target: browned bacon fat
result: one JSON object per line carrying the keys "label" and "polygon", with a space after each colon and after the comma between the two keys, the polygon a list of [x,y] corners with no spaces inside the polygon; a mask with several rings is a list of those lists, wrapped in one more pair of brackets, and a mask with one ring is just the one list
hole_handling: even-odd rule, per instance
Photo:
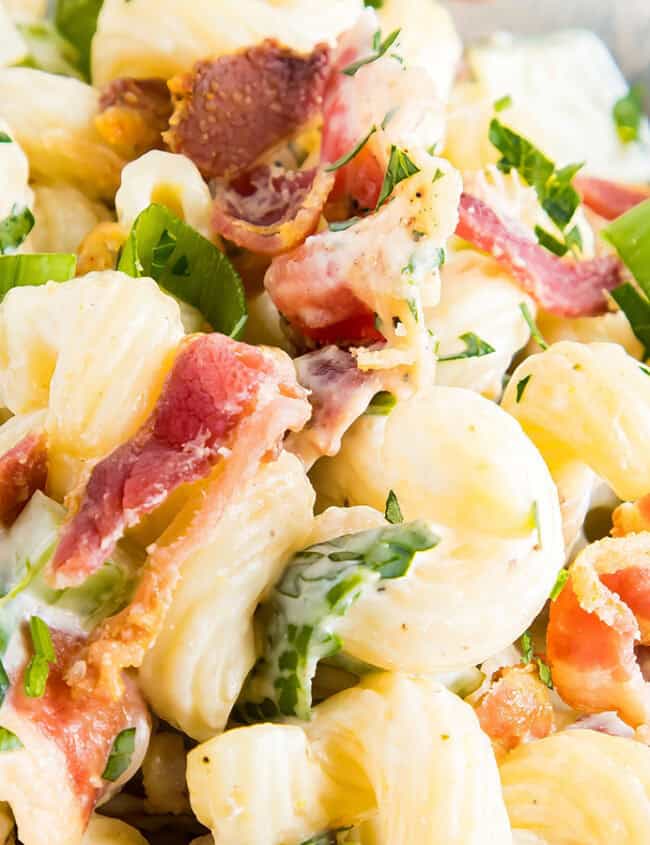
{"label": "browned bacon fat", "polygon": [[119,78],[107,84],[101,92],[99,106],[100,112],[95,120],[96,128],[106,142],[127,158],[134,158],[150,150],[163,147],[162,134],[168,127],[173,108],[170,92],[164,79],[156,78],[137,79],[129,78]]}
{"label": "browned bacon fat", "polygon": [[290,250],[302,243],[317,227],[323,209],[334,182],[334,175],[317,168],[300,171],[288,171],[279,166],[260,165],[228,183],[217,185],[213,215],[213,227],[216,232],[242,247],[254,252],[274,256]]}
{"label": "browned bacon fat", "polygon": [[606,312],[607,302],[604,292],[611,290],[621,282],[621,263],[614,257],[605,257],[589,261],[565,263],[531,239],[511,230],[487,204],[469,194],[462,194],[460,208],[460,219],[456,234],[479,249],[488,253],[520,283],[524,291],[533,297],[538,304],[551,313],[567,317],[591,316]]}
{"label": "browned bacon fat", "polygon": [[46,442],[44,434],[30,433],[0,458],[0,522],[6,525],[12,523],[37,489],[44,489],[47,477],[47,461]]}
{"label": "browned bacon fat", "polygon": [[262,461],[275,458],[287,431],[299,431],[312,413],[304,390],[298,385],[292,361],[280,350],[249,346],[215,334],[189,337],[182,348],[153,413],[136,436],[95,467],[77,513],[64,529],[53,563],[54,583],[78,583],[102,563],[127,525],[157,506],[177,485],[209,477],[190,493],[189,499],[157,542],[148,549],[149,556],[130,606],[101,624],[70,662],[65,678],[75,687],[92,694],[98,687],[113,699],[122,695],[122,668],[140,665],[145,653],[157,635],[185,559],[200,548],[207,524],[218,520],[233,494],[253,476]]}
{"label": "browned bacon fat", "polygon": [[650,189],[641,187],[634,187],[601,179],[585,178],[576,178],[574,185],[581,195],[583,202],[592,210],[602,217],[608,220],[613,220],[630,210],[637,205],[650,198]]}
{"label": "browned bacon fat", "polygon": [[232,54],[197,62],[191,72],[174,77],[168,84],[175,99],[175,108],[165,140],[173,151],[183,153],[194,161],[206,179],[236,175],[248,169],[262,153],[293,133],[315,115],[321,107],[323,92],[329,69],[329,47],[318,45],[310,55],[299,55],[269,38],[259,45]]}
{"label": "browned bacon fat", "polygon": [[68,657],[78,646],[78,638],[60,631],[50,630],[57,661],[51,664],[44,693],[41,697],[28,697],[25,692],[24,675],[25,661],[10,673],[11,685],[2,709],[2,726],[13,733],[21,743],[19,748],[0,755],[0,798],[10,804],[17,823],[20,839],[33,845],[76,845],[82,841],[83,831],[96,804],[114,785],[103,776],[115,739],[125,729],[135,729],[134,750],[125,773],[127,777],[139,767],[148,743],[150,724],[146,706],[134,682],[126,677],[122,695],[112,701],[96,696],[74,693],[64,680],[63,673]]}

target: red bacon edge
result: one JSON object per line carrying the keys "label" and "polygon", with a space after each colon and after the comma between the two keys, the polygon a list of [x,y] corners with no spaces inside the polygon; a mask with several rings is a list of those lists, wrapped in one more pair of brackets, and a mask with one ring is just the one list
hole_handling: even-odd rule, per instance
{"label": "red bacon edge", "polygon": [[47,456],[45,434],[30,433],[0,458],[0,521],[5,525],[9,525],[14,521],[36,490],[45,488],[47,477]]}
{"label": "red bacon edge", "polygon": [[650,192],[648,188],[630,186],[606,180],[586,177],[575,179],[574,184],[581,196],[583,203],[599,215],[607,220],[613,220],[650,198]]}
{"label": "red bacon edge", "polygon": [[469,194],[463,194],[461,198],[459,223],[455,234],[477,248],[488,253],[518,281],[524,291],[546,310],[559,316],[570,317],[594,316],[607,311],[607,300],[604,292],[611,290],[622,282],[622,265],[616,257],[609,256],[587,261],[569,263],[561,260],[530,239],[512,231],[487,204]]}

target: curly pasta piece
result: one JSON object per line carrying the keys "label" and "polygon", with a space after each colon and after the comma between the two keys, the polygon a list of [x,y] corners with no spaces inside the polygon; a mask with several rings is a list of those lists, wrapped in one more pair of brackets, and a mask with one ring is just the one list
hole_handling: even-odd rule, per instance
{"label": "curly pasta piece", "polygon": [[78,252],[82,241],[94,227],[111,219],[112,215],[103,203],[89,199],[84,193],[74,186],[63,183],[52,184],[37,184],[33,185],[35,225],[25,245],[25,251],[40,252]]}
{"label": "curly pasta piece", "polygon": [[91,197],[112,199],[118,184],[122,160],[103,142],[92,123],[98,110],[99,93],[94,89],[76,79],[60,76],[29,68],[18,67],[0,70],[0,89],[3,93],[0,105],[0,115],[11,125],[16,138],[28,156],[32,178],[46,182],[65,181],[75,185]]}
{"label": "curly pasta piece", "polygon": [[500,768],[504,798],[517,843],[539,843],[543,845],[646,845],[650,823],[650,749],[637,741],[588,730],[570,730],[517,748],[506,757]]}
{"label": "curly pasta piece", "polygon": [[650,455],[644,445],[650,428],[650,380],[638,363],[617,344],[603,343],[586,344],[564,341],[554,345],[542,354],[530,356],[515,371],[504,395],[502,407],[517,419],[552,467],[571,461],[587,465],[610,485],[621,499],[636,499],[648,491],[650,475]]}
{"label": "curly pasta piece", "polygon": [[139,831],[119,819],[98,815],[92,815],[81,845],[146,845],[147,841]]}
{"label": "curly pasta piece", "polygon": [[[471,389],[495,401],[502,395],[504,377],[516,352],[525,346],[531,334],[520,310],[520,304],[525,301],[534,312],[532,301],[492,259],[472,251],[461,251],[450,256],[441,271],[442,290],[440,303],[434,308],[426,309],[425,316],[427,325],[439,340],[438,355],[440,359],[436,371],[437,384]],[[464,350],[461,335],[473,332],[495,350],[491,353],[477,357],[444,361]]]}
{"label": "curly pasta piece", "polygon": [[144,0],[131,6],[121,0],[106,0],[99,16],[92,57],[93,79],[97,85],[119,77],[170,77],[177,73],[189,70],[193,63],[208,56],[216,57],[259,42],[266,38],[273,38],[299,52],[308,52],[319,42],[333,42],[338,34],[351,26],[363,7],[361,0],[330,0],[325,7],[319,0],[246,0],[234,5],[228,0],[200,0],[180,7],[172,0]]}
{"label": "curly pasta piece", "polygon": [[39,287],[22,287],[11,290],[0,306],[0,381],[5,405],[16,415],[47,408],[46,430],[49,442],[50,488],[59,497],[69,492],[79,481],[84,462],[100,458],[136,431],[153,406],[183,333],[178,306],[149,278],[134,279],[108,270],[63,283],[52,283]]}
{"label": "curly pasta piece", "polygon": [[210,238],[210,218],[212,210],[212,201],[208,187],[193,162],[184,156],[154,149],[125,166],[122,172],[120,187],[114,199],[119,223],[129,229],[138,214],[153,202],[163,204],[205,237]]}
{"label": "curly pasta piece", "polygon": [[141,686],[158,715],[197,739],[203,740],[223,730],[233,705],[256,658],[253,625],[253,613],[263,593],[278,579],[287,560],[304,545],[311,527],[314,495],[299,459],[284,452],[277,461],[262,467],[250,483],[241,489],[220,518],[202,538],[201,547],[185,561],[163,628],[140,670]]}
{"label": "curly pasta piece", "polygon": [[335,458],[324,458],[316,465],[312,477],[322,504],[365,503],[382,510],[390,488],[396,492],[405,520],[424,518],[431,521],[433,531],[442,539],[434,549],[419,554],[407,577],[388,582],[385,589],[352,607],[339,628],[347,652],[376,666],[413,672],[441,671],[478,663],[509,645],[530,623],[544,605],[564,558],[556,489],[540,455],[514,422],[491,402],[468,390],[435,386],[396,406],[388,417],[362,416],[344,437],[341,452]]}
{"label": "curly pasta piece", "polygon": [[540,309],[537,315],[536,322],[545,340],[551,345],[563,341],[572,341],[585,344],[592,343],[618,343],[631,356],[639,360],[643,358],[643,346],[633,333],[628,320],[624,313],[620,311],[607,313],[596,317],[567,318],[551,314]]}
{"label": "curly pasta piece", "polygon": [[363,823],[363,838],[381,845],[435,844],[456,845],[510,845],[510,829],[504,811],[492,751],[470,707],[433,680],[381,674],[367,678],[357,687],[338,694],[317,708],[311,722],[300,726],[264,724],[230,731],[194,749],[188,757],[188,781],[192,805],[199,819],[212,829],[216,845],[254,842],[260,845],[295,845],[325,830]]}

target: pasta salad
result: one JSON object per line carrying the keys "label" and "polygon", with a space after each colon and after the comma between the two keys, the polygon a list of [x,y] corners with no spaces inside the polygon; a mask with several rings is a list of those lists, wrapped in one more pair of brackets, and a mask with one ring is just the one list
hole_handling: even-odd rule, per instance
{"label": "pasta salad", "polygon": [[650,128],[639,87],[629,86],[604,44],[589,30],[566,30],[532,38],[503,33],[463,46],[447,9],[435,0],[99,0],[0,0],[0,845],[646,845],[650,840],[650,534],[650,365]]}

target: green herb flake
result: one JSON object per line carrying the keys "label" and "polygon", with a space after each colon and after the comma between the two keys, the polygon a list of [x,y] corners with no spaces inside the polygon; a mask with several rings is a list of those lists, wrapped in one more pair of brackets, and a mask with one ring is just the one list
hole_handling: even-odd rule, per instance
{"label": "green herb flake", "polygon": [[[340,845],[342,835],[353,829],[350,827],[341,827],[318,834],[301,843],[301,845]],[[366,0],[366,5],[370,5],[374,2],[383,2],[383,0]]]}
{"label": "green herb flake", "polygon": [[525,666],[532,662],[534,653],[532,641],[532,637],[529,631],[527,631],[520,637],[520,647],[522,654],[521,661]]}
{"label": "green herb flake", "polygon": [[377,132],[377,128],[374,124],[366,135],[348,152],[343,155],[333,163],[325,167],[325,172],[332,172],[336,171],[347,164],[355,158],[373,135]]}
{"label": "green herb flake", "polygon": [[539,506],[537,501],[534,501],[531,510],[531,520],[535,529],[537,533],[537,544],[540,549],[542,548],[542,537],[540,520],[539,515]]}
{"label": "green herb flake", "polygon": [[41,698],[45,692],[51,664],[56,662],[56,657],[49,629],[46,623],[39,616],[31,616],[29,626],[33,650],[33,655],[26,668],[24,680],[24,688],[27,696],[33,698]]}
{"label": "green herb flake", "polygon": [[125,771],[129,768],[135,748],[136,727],[132,727],[121,731],[117,736],[114,742],[104,771],[102,775],[103,779],[112,782],[117,781]]}
{"label": "green herb flake", "polygon": [[392,144],[389,160],[383,182],[376,208],[379,209],[391,195],[395,187],[401,182],[421,171],[409,157],[406,152]]}
{"label": "green herb flake", "polygon": [[432,184],[434,184],[443,178],[444,178],[444,172],[439,168],[438,167],[432,179]]}
{"label": "green herb flake", "polygon": [[358,216],[353,217],[343,221],[334,221],[329,223],[328,227],[331,232],[340,232],[345,231],[350,228],[361,220],[362,218]]}
{"label": "green herb flake", "polygon": [[0,131],[0,143],[12,143],[12,139],[6,132],[2,131]]}
{"label": "green herb flake", "polygon": [[553,235],[538,225],[536,225],[534,230],[539,244],[557,256],[562,257],[568,252],[569,248],[566,243],[562,242]]}
{"label": "green herb flake", "polygon": [[56,27],[60,34],[75,47],[79,55],[79,65],[86,79],[90,80],[90,63],[91,43],[97,27],[97,20],[103,4],[103,0],[56,0],[55,7],[55,19]]}
{"label": "green herb flake", "polygon": [[559,573],[555,583],[550,593],[550,597],[551,601],[555,601],[561,593],[569,578],[569,573],[567,569],[562,569]]}
{"label": "green herb flake", "polygon": [[539,678],[549,689],[553,689],[552,675],[550,666],[543,660],[538,657],[535,659],[538,669]]}
{"label": "green herb flake", "polygon": [[369,404],[365,413],[368,415],[383,416],[388,416],[394,408],[397,401],[395,395],[388,391],[379,391],[373,398]]}
{"label": "green herb flake", "polygon": [[10,680],[6,671],[4,665],[0,659],[0,707],[5,699],[7,693],[10,688]]}
{"label": "green herb flake", "polygon": [[616,102],[613,108],[613,117],[619,137],[622,143],[627,144],[639,140],[641,124],[644,112],[643,103],[643,86],[636,84],[625,95]]}
{"label": "green herb flake", "polygon": [[225,255],[212,243],[162,205],[152,203],[136,217],[116,268],[132,276],[151,276],[166,291],[197,309],[214,330],[235,338],[240,337],[247,318],[246,302],[241,279]]}
{"label": "green herb flake", "polygon": [[495,352],[495,349],[487,342],[483,340],[473,332],[467,332],[458,338],[463,341],[465,345],[465,351],[439,357],[438,362],[445,362],[486,356]]}
{"label": "green herb flake", "polygon": [[525,391],[528,384],[532,377],[532,374],[529,374],[519,381],[516,386],[516,403],[520,403]]}
{"label": "green herb flake", "polygon": [[8,752],[20,749],[24,747],[22,742],[20,740],[14,733],[3,727],[0,727],[0,753]]}
{"label": "green herb flake", "polygon": [[391,524],[401,524],[404,520],[397,496],[393,490],[391,489],[388,494],[386,502],[384,515],[386,520]]}
{"label": "green herb flake", "polygon": [[400,34],[401,30],[397,28],[387,36],[385,40],[381,41],[381,31],[375,32],[372,45],[373,52],[368,56],[358,60],[343,69],[342,73],[348,76],[354,76],[360,68],[377,60],[384,56],[396,41]]}
{"label": "green herb flake", "polygon": [[237,715],[243,722],[265,720],[282,715],[310,719],[312,701],[311,684],[319,660],[332,657],[344,647],[336,631],[337,621],[364,595],[377,591],[382,580],[399,578],[406,575],[417,552],[428,550],[440,541],[425,521],[385,526],[336,538],[310,547],[294,556],[267,602],[260,607],[259,616],[265,646],[263,654],[249,676],[236,708]]}
{"label": "green herb flake", "polygon": [[506,95],[494,101],[494,108],[495,112],[499,113],[511,107],[513,102],[511,95]]}
{"label": "green herb flake", "polygon": [[531,313],[527,303],[523,302],[519,306],[526,323],[527,323],[533,338],[543,350],[547,350],[549,347],[542,335]]}
{"label": "green herb flake", "polygon": [[646,297],[650,298],[650,199],[633,208],[610,223],[601,232],[602,237],[612,244],[639,284]]}
{"label": "green herb flake", "polygon": [[14,205],[10,215],[0,221],[0,254],[11,253],[18,249],[30,233],[34,225],[35,221],[33,214],[29,208]]}

